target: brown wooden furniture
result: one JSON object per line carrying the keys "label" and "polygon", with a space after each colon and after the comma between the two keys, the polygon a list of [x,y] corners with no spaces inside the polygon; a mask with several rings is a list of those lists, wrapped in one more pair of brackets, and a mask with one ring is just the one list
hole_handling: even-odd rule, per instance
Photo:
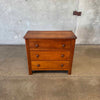
{"label": "brown wooden furniture", "polygon": [[28,31],[24,37],[26,42],[27,57],[28,61],[29,74],[31,75],[32,73],[32,71],[53,70],[51,71],[56,70],[60,70],[62,71],[67,70],[69,75],[70,74],[71,74],[72,65],[74,50],[76,37],[72,31]]}

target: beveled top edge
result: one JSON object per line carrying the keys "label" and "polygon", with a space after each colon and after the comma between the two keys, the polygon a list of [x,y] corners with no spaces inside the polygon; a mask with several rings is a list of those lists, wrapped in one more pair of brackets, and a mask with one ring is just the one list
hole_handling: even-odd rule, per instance
{"label": "beveled top edge", "polygon": [[24,37],[24,39],[77,39],[77,37],[75,35],[72,31],[28,31]]}

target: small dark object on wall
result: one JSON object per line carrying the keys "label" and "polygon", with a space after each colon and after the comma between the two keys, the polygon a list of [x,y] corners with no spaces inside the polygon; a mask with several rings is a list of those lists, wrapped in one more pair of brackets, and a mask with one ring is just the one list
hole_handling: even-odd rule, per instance
{"label": "small dark object on wall", "polygon": [[75,11],[74,10],[73,15],[81,16],[82,12]]}

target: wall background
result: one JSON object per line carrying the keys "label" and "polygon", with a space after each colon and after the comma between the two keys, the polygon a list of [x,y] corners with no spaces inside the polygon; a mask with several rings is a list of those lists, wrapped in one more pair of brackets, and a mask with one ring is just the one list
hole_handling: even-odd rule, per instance
{"label": "wall background", "polygon": [[[100,0],[0,0],[0,44],[24,44],[24,41],[23,37],[27,31],[28,30],[73,30],[77,36],[78,37],[77,42],[79,44],[100,44]],[[82,12],[82,16],[80,17],[73,16],[72,13],[75,10],[81,10]]]}
{"label": "wall background", "polygon": [[79,0],[79,10],[81,10],[83,14],[82,15],[81,17],[77,17],[77,26],[75,34],[76,33],[78,37],[77,43],[80,44],[100,44],[100,0]]}

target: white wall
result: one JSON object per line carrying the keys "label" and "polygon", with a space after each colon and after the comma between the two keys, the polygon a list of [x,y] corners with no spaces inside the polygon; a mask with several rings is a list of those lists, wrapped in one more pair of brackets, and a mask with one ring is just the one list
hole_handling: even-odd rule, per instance
{"label": "white wall", "polygon": [[76,17],[72,15],[74,10],[77,8],[77,4],[76,0],[0,0],[0,44],[24,44],[24,40],[23,37],[28,30],[73,30],[75,23],[76,20],[74,20],[75,18]]}
{"label": "white wall", "polygon": [[[79,2],[78,4],[78,0],[0,0],[0,44],[24,44],[24,40],[23,37],[28,30],[74,30],[76,29],[75,35],[76,34],[78,38],[77,41],[78,44],[100,44],[100,0],[79,0]],[[83,12],[81,17],[77,17],[72,15],[74,10],[78,9]],[[76,23],[77,21],[77,25]]]}
{"label": "white wall", "polygon": [[77,24],[76,33],[78,38],[77,43],[80,44],[100,44],[100,0],[80,0],[79,5],[79,10],[82,11],[82,15],[80,18],[79,16],[77,20]]}

